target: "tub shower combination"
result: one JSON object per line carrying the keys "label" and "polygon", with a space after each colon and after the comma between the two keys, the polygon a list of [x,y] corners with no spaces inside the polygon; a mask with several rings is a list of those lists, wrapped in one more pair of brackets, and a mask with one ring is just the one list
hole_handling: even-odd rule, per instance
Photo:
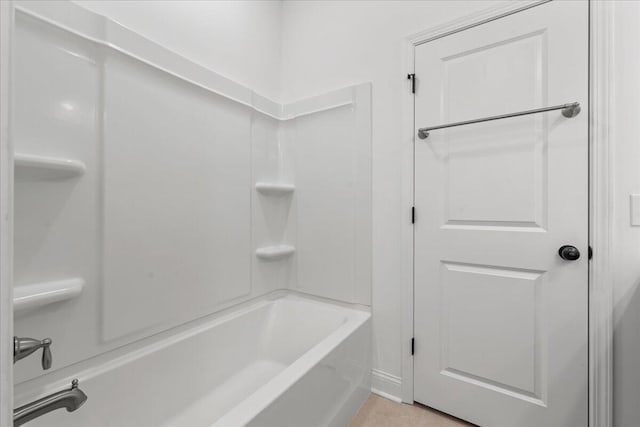
{"label": "tub shower combination", "polygon": [[14,299],[15,425],[118,427],[345,426],[369,394],[371,365],[371,84],[363,83],[287,104],[279,104],[177,54],[104,17],[69,2],[17,2],[14,43],[15,286]]}
{"label": "tub shower combination", "polygon": [[286,293],[275,293],[259,300],[222,312],[205,322],[81,371],[82,387],[95,405],[72,415],[57,411],[35,421],[29,425],[104,426],[217,426],[277,426],[346,425],[369,392],[368,370],[370,323],[370,315],[366,310]]}

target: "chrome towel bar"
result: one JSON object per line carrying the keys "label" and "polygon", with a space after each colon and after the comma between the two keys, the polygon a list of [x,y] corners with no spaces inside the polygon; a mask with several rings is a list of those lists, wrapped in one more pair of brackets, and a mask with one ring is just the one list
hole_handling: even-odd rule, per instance
{"label": "chrome towel bar", "polygon": [[429,131],[440,129],[453,127],[477,123],[502,119],[539,113],[556,110],[562,110],[562,115],[568,118],[572,118],[578,115],[581,111],[580,104],[576,102],[571,103],[522,111],[514,113],[500,115],[471,120],[452,123],[429,127],[425,127],[418,129],[418,137],[421,139],[426,139],[429,135]]}

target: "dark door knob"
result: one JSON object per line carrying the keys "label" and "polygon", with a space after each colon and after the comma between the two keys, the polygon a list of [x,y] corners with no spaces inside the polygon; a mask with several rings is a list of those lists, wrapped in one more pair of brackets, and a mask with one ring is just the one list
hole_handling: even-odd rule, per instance
{"label": "dark door knob", "polygon": [[575,247],[570,245],[565,245],[561,247],[560,247],[558,251],[559,256],[563,259],[569,261],[574,261],[580,258],[580,254],[579,250]]}

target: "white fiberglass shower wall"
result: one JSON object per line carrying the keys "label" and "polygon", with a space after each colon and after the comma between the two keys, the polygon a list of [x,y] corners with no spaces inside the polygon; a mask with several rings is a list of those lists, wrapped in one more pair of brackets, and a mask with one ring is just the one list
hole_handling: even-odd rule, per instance
{"label": "white fiberglass shower wall", "polygon": [[[293,373],[285,368],[316,347],[315,362],[336,366],[333,376],[350,383],[334,406],[350,401],[350,408],[357,406],[369,385],[370,355],[368,307],[371,299],[371,86],[365,83],[283,105],[190,61],[95,13],[67,2],[16,2],[14,45],[15,250],[15,336],[53,339],[53,368],[43,372],[36,356],[15,364],[16,406],[60,388],[76,376],[88,386],[85,413],[98,414],[97,408],[109,409],[108,402],[92,398],[91,393],[122,393],[126,380],[144,383],[157,372],[135,369],[137,377],[118,375],[113,370],[169,345],[209,328],[248,306],[299,295],[273,307],[274,319],[286,319],[264,333],[271,349],[298,323],[316,331],[315,319],[323,325],[315,342],[285,352],[278,369],[265,375],[255,386],[280,378],[282,388],[262,391],[273,400],[315,368],[306,355],[308,366]],[[168,352],[155,358],[180,356],[164,365],[151,363],[157,369],[171,369],[170,379],[185,366],[193,367],[184,374],[197,376],[203,360],[216,355],[216,346],[244,339],[242,330],[229,326],[230,339],[222,329],[210,340],[191,341],[192,353]],[[210,425],[241,402],[240,396],[218,412],[190,419],[185,406],[176,409],[164,419],[190,420],[191,425]],[[155,398],[145,400],[133,418],[164,404],[163,393],[154,388]],[[46,414],[38,423],[58,422],[74,426],[74,414]],[[317,416],[341,421],[350,414],[336,406]],[[255,403],[271,422],[288,409],[283,403],[277,410]],[[310,303],[306,299],[338,309],[318,308],[318,314],[291,306]],[[326,383],[326,394],[336,396],[332,383]],[[259,418],[248,418],[241,422],[260,425]],[[160,419],[136,425],[161,425]],[[212,375],[210,389],[220,386]],[[336,336],[329,347],[326,336]],[[335,324],[326,317],[335,312]]]}

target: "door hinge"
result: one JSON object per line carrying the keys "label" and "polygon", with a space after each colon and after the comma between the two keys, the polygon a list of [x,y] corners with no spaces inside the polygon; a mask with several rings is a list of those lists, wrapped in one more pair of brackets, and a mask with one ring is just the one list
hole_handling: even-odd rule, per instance
{"label": "door hinge", "polygon": [[411,341],[411,355],[414,355],[415,351],[415,338],[412,338]]}
{"label": "door hinge", "polygon": [[412,206],[411,211],[411,223],[414,224],[415,224],[415,206]]}
{"label": "door hinge", "polygon": [[407,74],[407,79],[411,80],[411,93],[415,94],[416,84],[415,73],[411,73],[413,74]]}

